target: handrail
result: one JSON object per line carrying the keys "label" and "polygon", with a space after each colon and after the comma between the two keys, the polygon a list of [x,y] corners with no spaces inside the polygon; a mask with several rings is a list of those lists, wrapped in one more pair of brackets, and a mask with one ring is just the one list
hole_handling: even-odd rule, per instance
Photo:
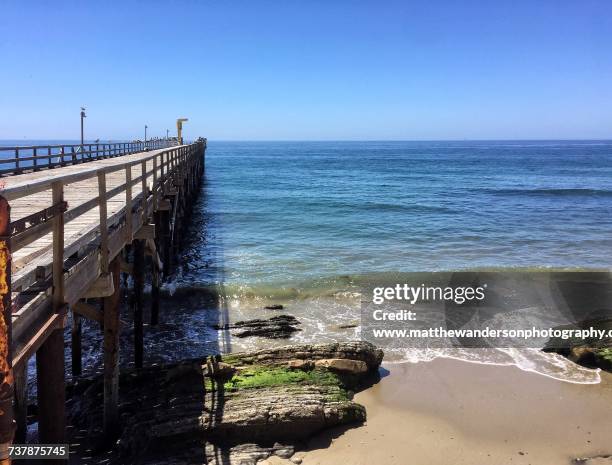
{"label": "handrail", "polygon": [[26,171],[34,171],[85,162],[135,153],[148,150],[167,148],[178,145],[177,139],[153,139],[148,141],[93,143],[32,146],[0,146],[0,166],[10,164],[10,167],[0,169],[0,175],[13,175],[22,173]]}
{"label": "handrail", "polygon": [[[33,180],[26,180],[7,186],[0,190],[0,195],[10,201],[50,189],[52,184],[56,180],[61,179],[66,184],[76,183],[93,177],[102,171],[108,174],[134,165],[139,164],[143,161],[148,161],[160,155],[171,151],[173,149],[157,152],[138,159],[114,165],[84,169],[78,172],[69,174],[63,174],[60,172],[53,172],[48,176]],[[176,146],[175,149],[187,146]]]}

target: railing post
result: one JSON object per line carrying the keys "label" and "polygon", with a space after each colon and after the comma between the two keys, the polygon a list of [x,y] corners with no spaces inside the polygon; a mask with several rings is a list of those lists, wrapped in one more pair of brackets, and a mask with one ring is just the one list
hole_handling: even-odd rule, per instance
{"label": "railing post", "polygon": [[141,175],[142,204],[143,207],[142,212],[142,219],[141,221],[142,225],[145,225],[147,220],[147,198],[148,194],[147,190],[147,182],[146,161],[141,161],[141,169],[142,177]]}
{"label": "railing post", "polygon": [[0,327],[0,464],[11,464],[8,456],[10,444],[13,442],[15,427],[13,406],[14,386],[14,381],[12,365],[12,352],[11,348],[12,330],[11,276],[11,256],[9,235],[10,231],[10,207],[7,200],[0,196],[0,304],[1,308]]}
{"label": "railing post", "polygon": [[101,274],[107,274],[109,265],[108,233],[107,218],[107,205],[106,182],[106,171],[100,170],[97,175],[98,176],[99,206],[100,236],[100,262]]}
{"label": "railing post", "polygon": [[132,216],[132,186],[131,165],[127,165],[125,174],[126,180],[126,230],[127,237],[126,239],[128,243],[131,243],[133,235]]}
{"label": "railing post", "polygon": [[15,150],[16,166],[16,170],[19,171],[20,167],[19,153],[19,149],[17,147]]}
{"label": "railing post", "polygon": [[[167,152],[162,152],[160,155],[160,177],[162,185],[162,187],[165,180],[165,165],[164,156],[165,158]],[[163,193],[163,188],[162,191]]]}
{"label": "railing post", "polygon": [[33,161],[34,171],[38,171],[38,167],[37,152],[37,148],[33,148]]}
{"label": "railing post", "polygon": [[157,163],[157,159],[158,155],[153,156],[153,182],[152,186],[153,196],[153,211],[154,213],[157,209],[158,202],[157,185],[158,179],[157,170],[158,172]]}
{"label": "railing post", "polygon": [[[52,221],[53,229],[53,307],[56,312],[60,310],[64,303],[64,275],[63,271],[64,263],[64,211],[54,216]],[[52,201],[54,206],[60,204],[64,201],[63,187],[63,183],[60,179],[52,184]]]}

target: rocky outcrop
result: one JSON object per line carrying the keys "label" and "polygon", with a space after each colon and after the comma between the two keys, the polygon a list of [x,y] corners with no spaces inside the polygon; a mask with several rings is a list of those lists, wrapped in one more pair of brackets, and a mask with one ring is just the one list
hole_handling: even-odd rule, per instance
{"label": "rocky outcrop", "polygon": [[215,329],[222,330],[234,330],[231,335],[242,338],[245,337],[256,336],[274,339],[282,339],[289,338],[294,332],[301,331],[297,327],[300,323],[296,318],[290,315],[281,315],[266,319],[256,319],[237,322],[233,324],[219,325],[214,325]]}
{"label": "rocky outcrop", "polygon": [[[213,357],[160,367],[150,367],[138,372],[123,373],[121,380],[121,415],[122,427],[111,463],[129,463],[136,455],[141,463],[196,463],[253,464],[269,455],[290,456],[295,446],[318,431],[333,426],[363,422],[366,417],[365,408],[352,401],[353,392],[376,378],[383,353],[364,341],[315,345],[295,345],[266,350]],[[99,421],[101,386],[98,381],[89,386],[73,421],[82,431],[91,428],[90,421]],[[189,454],[190,460],[172,461]],[[214,462],[221,456],[225,457],[224,462]]]}
{"label": "rocky outcrop", "polygon": [[[608,338],[600,339],[592,339],[588,340],[578,339],[570,339],[566,340],[554,339],[549,340],[543,350],[549,352],[556,352],[566,357],[570,360],[581,365],[592,368],[598,367],[604,370],[612,372],[612,338]],[[590,321],[581,323],[579,327],[586,329],[591,326],[599,329],[612,330],[612,321],[608,320],[594,322]],[[566,328],[563,326],[558,329]]]}
{"label": "rocky outcrop", "polygon": [[284,306],[281,304],[272,304],[264,307],[264,309],[271,310],[280,310],[284,309]]}

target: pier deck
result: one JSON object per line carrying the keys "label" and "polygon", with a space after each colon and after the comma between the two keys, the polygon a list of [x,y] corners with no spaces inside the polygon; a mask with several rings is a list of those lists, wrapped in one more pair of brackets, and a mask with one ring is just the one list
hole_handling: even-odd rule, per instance
{"label": "pier deck", "polygon": [[[134,153],[18,174],[0,178],[0,294],[6,331],[0,333],[0,377],[4,372],[5,384],[14,370],[16,381],[15,408],[19,430],[24,428],[24,406],[20,404],[20,391],[26,388],[28,359],[36,353],[39,391],[39,430],[42,442],[62,442],[63,428],[63,397],[53,400],[64,387],[63,331],[68,313],[72,311],[73,333],[73,374],[80,374],[80,317],[95,319],[104,327],[105,387],[105,426],[111,428],[115,418],[117,396],[118,348],[119,270],[133,274],[140,302],[136,302],[135,327],[137,366],[142,364],[142,348],[137,346],[142,338],[142,287],[144,283],[144,253],[151,256],[154,293],[158,288],[158,277],[162,270],[167,274],[170,266],[172,245],[178,240],[183,215],[188,210],[203,171],[206,142],[197,143]],[[0,410],[14,402],[12,396],[0,392]],[[134,265],[126,261],[124,249],[133,244]],[[7,415],[0,415],[0,434],[6,439]],[[102,309],[91,303],[101,299]]]}

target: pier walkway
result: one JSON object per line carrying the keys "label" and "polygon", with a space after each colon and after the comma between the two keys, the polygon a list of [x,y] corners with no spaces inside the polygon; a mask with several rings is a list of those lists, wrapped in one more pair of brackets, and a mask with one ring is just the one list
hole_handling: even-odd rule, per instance
{"label": "pier walkway", "polygon": [[143,295],[146,269],[151,271],[152,294],[151,323],[156,325],[158,316],[157,296],[161,274],[170,272],[173,251],[179,239],[185,214],[189,212],[203,173],[206,141],[202,139],[190,145],[159,144],[142,148],[146,151],[134,151],[134,146],[127,146],[112,153],[98,150],[94,159],[82,155],[93,151],[80,152],[81,158],[62,148],[59,156],[49,150],[36,162],[30,156],[21,159],[13,173],[0,179],[0,307],[4,318],[0,320],[0,464],[13,438],[16,424],[16,442],[25,442],[27,407],[27,362],[35,353],[37,367],[39,443],[61,443],[65,441],[65,394],[64,331],[68,315],[72,314],[72,375],[81,373],[81,318],[88,318],[99,322],[104,329],[104,427],[110,431],[117,422],[120,272],[132,274],[134,282],[134,335],[136,367],[142,366],[143,350]]}

